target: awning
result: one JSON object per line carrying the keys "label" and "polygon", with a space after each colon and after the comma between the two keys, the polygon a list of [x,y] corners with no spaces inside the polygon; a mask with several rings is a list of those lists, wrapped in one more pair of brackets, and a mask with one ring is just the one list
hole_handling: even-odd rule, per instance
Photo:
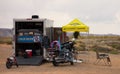
{"label": "awning", "polygon": [[79,19],[75,19],[68,24],[62,27],[62,31],[65,32],[76,32],[74,31],[83,32],[89,32],[89,27],[83,23],[78,20]]}

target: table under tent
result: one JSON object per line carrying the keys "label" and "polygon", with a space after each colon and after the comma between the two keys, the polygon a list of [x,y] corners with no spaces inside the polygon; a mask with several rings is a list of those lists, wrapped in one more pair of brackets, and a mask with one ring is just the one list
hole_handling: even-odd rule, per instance
{"label": "table under tent", "polygon": [[[76,32],[83,33],[87,33],[85,35],[85,39],[89,40],[88,39],[89,35],[89,27],[77,19],[74,19],[74,20],[67,24],[68,25],[62,26],[62,31],[65,32],[74,32],[72,33]],[[89,55],[88,48],[85,47],[85,50],[80,51],[80,55],[79,53],[80,59],[82,59],[84,62],[89,61]],[[80,39],[75,39],[78,40]],[[85,45],[86,45],[86,44],[85,43]]]}

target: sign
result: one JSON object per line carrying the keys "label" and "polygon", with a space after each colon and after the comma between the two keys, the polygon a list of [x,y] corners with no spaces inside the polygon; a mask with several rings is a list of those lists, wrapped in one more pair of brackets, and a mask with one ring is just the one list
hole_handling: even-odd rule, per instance
{"label": "sign", "polygon": [[18,36],[17,41],[20,43],[28,43],[39,42],[40,41],[39,36]]}

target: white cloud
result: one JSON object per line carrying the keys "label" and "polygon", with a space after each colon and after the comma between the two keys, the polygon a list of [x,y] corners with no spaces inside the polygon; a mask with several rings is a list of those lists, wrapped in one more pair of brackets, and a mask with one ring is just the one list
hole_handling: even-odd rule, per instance
{"label": "white cloud", "polygon": [[[27,18],[34,14],[38,14],[40,18],[41,17],[46,18],[54,20],[54,26],[61,26],[66,24],[73,20],[75,18],[77,18],[84,23],[89,26],[90,26],[90,32],[93,33],[109,33],[109,32],[113,33],[120,34],[120,31],[118,27],[120,27],[120,8],[119,10],[120,4],[120,0],[0,0],[0,18],[1,22],[0,23],[0,27],[7,27],[11,28],[13,23],[13,18]],[[101,29],[102,27],[102,31]]]}
{"label": "white cloud", "polygon": [[70,17],[71,19],[70,15],[66,14],[68,13],[56,12],[42,12],[41,14],[40,12],[40,17],[46,18],[54,20],[54,26],[57,27],[61,27],[66,24],[69,23],[67,22],[71,20]]}
{"label": "white cloud", "polygon": [[97,34],[95,33],[102,34],[106,34],[110,33],[115,34],[119,34],[120,33],[119,26],[120,28],[120,24],[118,27],[118,24],[112,23],[104,24],[106,23],[87,23],[85,24],[89,24],[90,29],[90,33],[92,33]]}

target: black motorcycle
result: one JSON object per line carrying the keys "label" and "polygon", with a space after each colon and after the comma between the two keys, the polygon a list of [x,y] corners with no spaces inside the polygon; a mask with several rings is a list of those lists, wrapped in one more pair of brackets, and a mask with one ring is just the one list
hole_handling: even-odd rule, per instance
{"label": "black motorcycle", "polygon": [[18,68],[18,65],[15,57],[11,56],[12,57],[7,58],[6,64],[6,68],[9,69],[14,65],[16,65]]}
{"label": "black motorcycle", "polygon": [[65,49],[64,51],[60,51],[58,56],[54,57],[53,58],[53,62],[52,62],[54,66],[57,66],[61,63],[66,63],[70,62],[71,66],[72,65],[74,64],[73,59],[73,55],[69,50]]}
{"label": "black motorcycle", "polygon": [[71,47],[71,41],[70,43],[68,42],[63,44],[62,45],[62,49],[59,51],[58,51],[56,56],[54,58],[53,56],[53,61],[52,62],[54,66],[57,66],[61,63],[70,63],[72,65],[75,63],[73,62],[74,58],[73,53],[74,55],[73,51],[73,47]]}

